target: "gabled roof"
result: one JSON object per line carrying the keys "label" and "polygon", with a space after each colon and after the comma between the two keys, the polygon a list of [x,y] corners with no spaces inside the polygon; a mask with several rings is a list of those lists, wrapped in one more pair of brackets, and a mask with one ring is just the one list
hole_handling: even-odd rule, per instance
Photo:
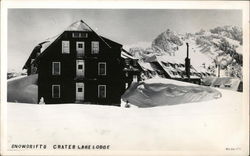
{"label": "gabled roof", "polygon": [[203,79],[203,84],[214,87],[215,86],[219,87],[220,88],[232,90],[237,91],[241,82],[242,82],[241,80],[237,78],[225,77],[207,77]]}
{"label": "gabled roof", "polygon": [[[58,39],[59,39],[62,34],[66,31],[78,31],[93,32],[107,47],[111,48],[116,45],[122,47],[122,45],[118,43],[101,36],[100,36],[90,27],[82,20],[80,20],[73,23],[63,31],[57,35],[53,37],[47,39],[43,42],[39,44],[41,47],[41,54],[34,62],[38,61],[36,60],[40,58],[44,55],[44,54],[47,48],[49,48],[52,44],[53,43]],[[25,68],[28,61],[27,61],[24,66]]]}
{"label": "gabled roof", "polygon": [[52,37],[45,40],[46,43],[42,44],[42,47],[41,52],[42,52],[50,46],[63,32],[68,31],[82,31],[93,32],[93,31],[86,23],[81,20],[80,20],[78,21],[77,21],[73,23],[69,26],[63,31],[57,35]]}
{"label": "gabled roof", "polygon": [[147,70],[151,71],[155,71],[156,70],[152,67],[151,63],[146,62],[138,61],[138,63],[144,71],[148,71]]}
{"label": "gabled roof", "polygon": [[[184,60],[181,60],[175,57],[171,56],[157,56],[153,55],[155,56],[148,57],[145,61],[149,63],[156,62],[160,65],[167,74],[172,78],[182,78],[184,76],[185,78],[185,75],[181,75],[178,73],[182,73],[185,72],[185,68],[183,67],[176,67],[171,65],[167,67],[164,63],[169,63],[175,65],[173,64],[181,65],[185,66]],[[198,72],[197,71],[192,65],[191,65],[190,69],[191,73],[190,78],[201,78],[197,76],[193,74]]]}
{"label": "gabled roof", "polygon": [[107,44],[111,47],[116,46],[117,45],[121,47],[122,45],[121,44],[109,39],[102,36],[99,36],[102,40],[106,42],[106,44]]}
{"label": "gabled roof", "polygon": [[127,58],[134,60],[138,60],[134,57],[124,49],[122,49],[121,56],[122,58],[127,59],[129,59]]}
{"label": "gabled roof", "polygon": [[[46,42],[42,47],[41,52],[45,51],[52,43],[66,31],[83,31],[92,32],[96,34],[110,49],[111,47],[107,42],[108,39],[105,38],[100,36],[85,23],[84,21],[80,20],[81,21],[77,21],[72,24],[65,29],[64,31],[57,35],[53,37],[49,38],[44,41]],[[109,41],[111,41],[110,39]],[[114,43],[116,43],[115,41]]]}
{"label": "gabled roof", "polygon": [[32,52],[27,60],[24,65],[22,69],[26,69],[29,68],[30,64],[29,64],[32,58],[32,56],[33,58],[42,46],[43,42],[41,43],[39,43],[32,51]]}
{"label": "gabled roof", "polygon": [[65,31],[87,31],[92,32],[93,31],[86,23],[81,20],[79,21],[77,21],[71,24]]}

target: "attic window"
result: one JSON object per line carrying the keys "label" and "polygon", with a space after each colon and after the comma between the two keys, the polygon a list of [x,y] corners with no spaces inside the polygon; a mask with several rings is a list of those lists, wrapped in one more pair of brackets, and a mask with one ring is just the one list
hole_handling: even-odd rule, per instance
{"label": "attic window", "polygon": [[175,72],[173,72],[172,71],[173,75],[179,75]]}
{"label": "attic window", "polygon": [[88,37],[88,33],[78,32],[73,32],[72,34],[72,38],[87,38]]}
{"label": "attic window", "polygon": [[231,84],[224,84],[224,85],[226,88],[230,88],[231,86]]}
{"label": "attic window", "polygon": [[169,67],[169,63],[161,62],[167,67]]}

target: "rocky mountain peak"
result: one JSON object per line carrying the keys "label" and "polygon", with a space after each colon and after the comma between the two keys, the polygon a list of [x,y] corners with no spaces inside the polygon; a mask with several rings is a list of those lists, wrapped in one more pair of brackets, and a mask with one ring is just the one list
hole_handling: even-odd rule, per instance
{"label": "rocky mountain peak", "polygon": [[183,45],[183,41],[182,40],[176,32],[172,31],[169,29],[167,29],[167,30],[159,35],[153,40],[152,44],[152,48],[156,48],[154,47],[160,48],[166,52],[171,53],[172,51],[176,51],[178,48],[178,46],[182,46]]}

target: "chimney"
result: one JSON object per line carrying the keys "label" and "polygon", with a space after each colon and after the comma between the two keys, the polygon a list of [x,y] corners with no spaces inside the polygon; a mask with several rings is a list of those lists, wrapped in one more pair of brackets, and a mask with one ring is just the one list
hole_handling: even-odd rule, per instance
{"label": "chimney", "polygon": [[189,52],[189,45],[190,44],[186,43],[187,47],[187,57],[185,59],[185,68],[186,74],[188,78],[189,81],[190,79],[190,65]]}

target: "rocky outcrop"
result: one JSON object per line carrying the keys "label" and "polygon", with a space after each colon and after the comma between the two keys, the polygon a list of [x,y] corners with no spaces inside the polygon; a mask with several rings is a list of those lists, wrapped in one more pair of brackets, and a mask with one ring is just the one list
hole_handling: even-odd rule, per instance
{"label": "rocky outcrop", "polygon": [[160,48],[166,52],[170,52],[175,51],[178,49],[178,46],[182,46],[183,45],[183,41],[181,39],[178,34],[168,29],[166,29],[168,30],[162,33],[153,40],[152,45],[153,49],[155,47]]}

